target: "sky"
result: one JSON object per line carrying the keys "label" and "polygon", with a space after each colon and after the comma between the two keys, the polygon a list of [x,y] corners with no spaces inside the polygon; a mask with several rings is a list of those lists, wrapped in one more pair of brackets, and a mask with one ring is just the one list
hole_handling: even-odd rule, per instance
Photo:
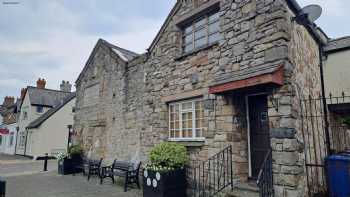
{"label": "sky", "polygon": [[[45,78],[47,82],[47,88],[58,89],[62,80],[67,80],[74,84],[98,39],[102,38],[118,46],[140,53],[145,52],[156,35],[176,0],[58,0],[0,0],[0,104],[5,96],[12,96],[19,97],[21,88],[31,85],[35,86],[38,78]],[[312,4],[320,4],[323,8],[323,15],[316,23],[332,38],[350,35],[350,26],[348,21],[350,4],[350,0],[298,0],[301,6]]]}

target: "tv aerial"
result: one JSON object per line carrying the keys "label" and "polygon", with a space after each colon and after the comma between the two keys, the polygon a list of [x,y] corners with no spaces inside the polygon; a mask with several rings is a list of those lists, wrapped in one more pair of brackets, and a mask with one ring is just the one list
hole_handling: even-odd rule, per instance
{"label": "tv aerial", "polygon": [[316,5],[312,4],[314,5],[309,5],[301,9],[297,15],[294,19],[297,23],[302,24],[312,24],[318,19],[319,19],[322,14],[322,8],[318,5]]}

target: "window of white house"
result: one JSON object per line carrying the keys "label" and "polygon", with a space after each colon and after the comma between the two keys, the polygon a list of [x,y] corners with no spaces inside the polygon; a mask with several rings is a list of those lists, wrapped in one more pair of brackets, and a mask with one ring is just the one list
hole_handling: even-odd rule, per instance
{"label": "window of white house", "polygon": [[20,136],[19,145],[22,147],[26,146],[25,145],[25,136],[24,132],[20,132]]}
{"label": "window of white house", "polygon": [[193,100],[189,101],[179,102],[169,104],[169,139],[194,139],[203,138],[203,123],[204,119],[203,102],[202,100]]}
{"label": "window of white house", "polygon": [[0,147],[2,144],[2,135],[0,135]]}
{"label": "window of white house", "polygon": [[14,133],[11,133],[10,136],[9,146],[11,147],[13,145],[14,139]]}
{"label": "window of white house", "polygon": [[183,28],[183,51],[186,53],[190,52],[196,49],[204,47],[209,45],[215,43],[221,39],[220,28],[220,17],[218,12],[209,14],[203,16],[197,20],[194,21]]}
{"label": "window of white house", "polygon": [[25,110],[23,113],[23,120],[26,120],[28,118],[28,114]]}
{"label": "window of white house", "polygon": [[43,113],[43,106],[37,106],[36,109],[37,113]]}

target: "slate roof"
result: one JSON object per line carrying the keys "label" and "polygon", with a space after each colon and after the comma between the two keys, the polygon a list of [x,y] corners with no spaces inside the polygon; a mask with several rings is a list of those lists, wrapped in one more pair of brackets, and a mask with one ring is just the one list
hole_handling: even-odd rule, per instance
{"label": "slate roof", "polygon": [[338,51],[343,50],[350,49],[350,36],[345,36],[347,37],[343,37],[335,39],[330,40],[325,48],[324,47],[325,52],[329,53]]}
{"label": "slate roof", "polygon": [[93,50],[90,55],[82,71],[79,75],[76,81],[76,83],[79,82],[84,73],[86,72],[90,63],[94,57],[97,52],[97,49],[102,45],[106,46],[107,47],[124,62],[128,62],[133,59],[140,55],[136,53],[131,51],[114,45],[110,43],[105,40],[101,39],[99,39]]}
{"label": "slate roof", "polygon": [[127,62],[133,59],[138,56],[140,55],[136,53],[119,47],[112,44],[102,39],[99,39],[114,52],[122,59]]}
{"label": "slate roof", "polygon": [[28,129],[37,128],[43,123],[50,117],[53,115],[68,103],[73,99],[76,97],[76,93],[71,93],[67,96],[62,100],[61,100],[60,104],[57,105],[53,108],[49,110],[38,118],[29,124],[26,128]]}
{"label": "slate roof", "polygon": [[60,104],[61,100],[62,100],[66,97],[72,93],[70,92],[66,92],[55,90],[46,89],[42,89],[35,87],[28,86],[26,95],[29,95],[29,100],[30,98],[31,105],[38,105],[42,106],[53,107],[59,104]]}

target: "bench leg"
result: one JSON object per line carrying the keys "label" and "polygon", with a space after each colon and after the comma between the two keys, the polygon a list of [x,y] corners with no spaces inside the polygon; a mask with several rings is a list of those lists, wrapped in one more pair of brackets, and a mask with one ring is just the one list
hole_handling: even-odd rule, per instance
{"label": "bench leg", "polygon": [[111,176],[112,181],[113,185],[115,182],[114,175]]}
{"label": "bench leg", "polygon": [[125,177],[124,190],[124,192],[127,192],[127,187],[129,180],[128,173]]}
{"label": "bench leg", "polygon": [[90,171],[89,169],[88,174],[87,180],[89,181],[91,172]]}
{"label": "bench leg", "polygon": [[139,177],[137,176],[135,177],[136,181],[135,179],[138,189],[140,189]]}

